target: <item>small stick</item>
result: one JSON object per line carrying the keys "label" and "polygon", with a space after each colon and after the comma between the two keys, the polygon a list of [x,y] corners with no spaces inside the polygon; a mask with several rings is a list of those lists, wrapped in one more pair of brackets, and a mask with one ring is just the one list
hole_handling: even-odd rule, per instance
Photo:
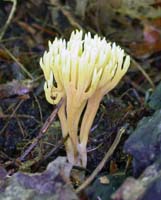
{"label": "small stick", "polygon": [[55,147],[48,153],[42,158],[44,159],[42,159],[39,161],[38,161],[36,169],[37,171],[38,165],[40,165],[50,157],[62,146],[63,146],[63,145],[67,140],[69,136],[68,134],[66,137],[61,139]]}
{"label": "small stick", "polygon": [[40,140],[43,136],[44,134],[47,130],[55,118],[64,100],[65,99],[61,99],[60,101],[49,117],[48,117],[40,131],[38,135],[33,141],[31,145],[27,148],[23,154],[24,155],[19,156],[21,157],[17,159],[19,160],[22,161],[24,161],[26,157],[36,146]]}
{"label": "small stick", "polygon": [[66,142],[69,137],[69,136],[68,134],[65,138],[61,139],[55,147],[48,153],[46,154],[48,155],[45,155],[44,159],[41,161],[45,161],[46,160],[53,155],[54,152],[58,149]]}
{"label": "small stick", "polygon": [[12,113],[9,117],[9,118],[6,123],[5,123],[3,127],[0,131],[0,135],[5,131],[7,127],[10,122],[10,119],[14,117],[17,111],[21,105],[24,101],[24,99],[22,99],[16,106]]}
{"label": "small stick", "polygon": [[109,158],[113,153],[119,143],[123,133],[125,132],[126,128],[124,127],[122,127],[117,134],[117,135],[113,143],[108,151],[105,155],[101,162],[99,164],[93,172],[83,183],[83,184],[78,187],[75,191],[77,194],[88,186],[94,179],[102,169]]}
{"label": "small stick", "polygon": [[9,0],[13,3],[11,11],[7,20],[3,28],[2,29],[1,33],[0,34],[0,41],[1,41],[10,23],[16,10],[17,2],[17,0]]}
{"label": "small stick", "polygon": [[16,65],[20,65],[19,66],[24,73],[26,73],[26,74],[32,81],[34,79],[32,75],[25,67],[24,65],[23,67],[23,63],[22,65],[18,60],[5,46],[1,44],[1,45],[5,51],[12,59],[14,61],[18,64]]}
{"label": "small stick", "polygon": [[131,59],[134,64],[138,69],[139,70],[140,70],[143,75],[147,80],[154,90],[155,86],[155,85],[150,77],[147,73],[140,65],[136,60],[131,57]]}

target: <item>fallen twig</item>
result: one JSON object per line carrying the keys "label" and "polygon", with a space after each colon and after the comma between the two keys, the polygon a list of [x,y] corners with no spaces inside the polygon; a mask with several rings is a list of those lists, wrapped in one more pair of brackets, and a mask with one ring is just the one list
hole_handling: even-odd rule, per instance
{"label": "fallen twig", "polygon": [[65,138],[62,138],[62,140],[60,140],[56,146],[48,153],[45,155],[42,161],[45,161],[46,160],[53,155],[54,152],[58,149],[65,143],[69,136],[68,134]]}
{"label": "fallen twig", "polygon": [[146,72],[140,65],[136,60],[131,57],[131,59],[134,64],[139,70],[139,72],[140,70],[143,75],[147,80],[154,90],[155,86],[155,85],[150,77]]}
{"label": "fallen twig", "polygon": [[27,76],[33,80],[34,79],[30,72],[24,67],[12,53],[3,45],[2,46],[3,48],[8,55],[18,64],[22,71],[26,73],[26,75],[29,75]]}
{"label": "fallen twig", "polygon": [[53,6],[55,6],[60,9],[62,13],[63,13],[66,18],[67,16],[67,18],[72,26],[77,28],[78,29],[82,29],[83,31],[83,27],[78,23],[76,19],[69,10],[65,9],[59,2],[60,1],[56,1],[50,0],[50,4]]}
{"label": "fallen twig", "polygon": [[13,117],[21,105],[24,101],[24,99],[22,99],[16,106],[13,111],[11,115],[10,115],[8,120],[1,130],[0,131],[0,135],[5,131],[7,127],[10,122],[10,119],[13,118]]}
{"label": "fallen twig", "polygon": [[117,134],[117,135],[113,143],[108,151],[105,155],[101,162],[99,164],[93,172],[83,183],[83,184],[78,187],[75,192],[77,193],[77,194],[88,186],[94,179],[97,175],[102,169],[109,158],[113,153],[120,141],[122,134],[125,132],[126,128],[124,127],[122,127]]}
{"label": "fallen twig", "polygon": [[0,113],[0,119],[6,119],[6,117],[8,121],[9,120],[12,118],[19,118],[17,119],[21,118],[24,119],[22,118],[26,119],[30,119],[34,121],[39,124],[42,122],[38,120],[33,116],[32,115],[20,114],[15,114],[17,113],[11,114],[6,114]]}
{"label": "fallen twig", "polygon": [[38,167],[49,158],[59,149],[60,149],[67,140],[69,137],[69,135],[65,136],[67,137],[61,139],[54,148],[52,148],[45,156],[44,155],[42,159],[38,161],[36,166],[38,166],[34,169],[37,170]]}
{"label": "fallen twig", "polygon": [[55,118],[64,100],[63,98],[57,105],[57,106],[53,111],[44,124],[40,131],[38,135],[33,141],[32,143],[20,157],[21,158],[17,158],[19,159],[17,160],[24,161],[26,157],[36,146],[40,140],[44,135],[44,134],[47,130]]}
{"label": "fallen twig", "polygon": [[9,1],[13,3],[13,5],[11,11],[7,20],[4,26],[1,31],[0,36],[0,41],[1,41],[10,23],[16,10],[17,2],[17,0],[11,0]]}

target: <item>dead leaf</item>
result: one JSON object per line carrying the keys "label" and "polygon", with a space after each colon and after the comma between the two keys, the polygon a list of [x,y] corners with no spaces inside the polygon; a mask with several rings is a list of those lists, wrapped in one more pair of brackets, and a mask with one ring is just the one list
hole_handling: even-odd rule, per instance
{"label": "dead leaf", "polygon": [[110,182],[110,180],[106,177],[108,176],[102,176],[98,178],[100,179],[99,180],[101,184],[109,184]]}
{"label": "dead leaf", "polygon": [[16,95],[19,96],[27,94],[31,91],[32,91],[35,86],[34,85],[32,81],[28,80],[27,82],[27,79],[25,83],[25,81],[12,80],[14,81],[8,82],[5,84],[0,84],[0,99],[8,98]]}
{"label": "dead leaf", "polygon": [[117,172],[118,170],[118,168],[116,162],[113,160],[111,160],[110,165],[110,174],[113,174]]}

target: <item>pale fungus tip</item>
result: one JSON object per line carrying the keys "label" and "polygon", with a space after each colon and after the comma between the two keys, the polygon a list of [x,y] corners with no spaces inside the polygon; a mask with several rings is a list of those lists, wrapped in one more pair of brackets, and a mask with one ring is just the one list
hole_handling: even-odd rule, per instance
{"label": "pale fungus tip", "polygon": [[[44,73],[45,78],[47,87],[48,87],[48,82],[51,77],[51,73],[52,71],[55,82],[55,88],[58,88],[61,84],[64,95],[67,95],[66,92],[67,85],[73,81],[73,86],[77,89],[81,89],[82,95],[86,90],[86,94],[93,86],[94,82],[93,80],[97,80],[97,87],[93,87],[96,89],[99,89],[99,87],[105,87],[108,91],[108,86],[109,80],[113,80],[113,76],[117,75],[118,79],[115,79],[114,86],[116,84],[127,70],[130,64],[130,57],[125,55],[124,51],[118,46],[114,43],[110,43],[105,40],[105,38],[101,39],[97,34],[92,38],[90,31],[83,36],[82,30],[77,30],[72,32],[69,41],[64,40],[56,38],[53,42],[49,41],[49,51],[44,53],[44,56],[40,60],[40,65]],[[53,89],[50,96],[55,97]],[[58,102],[50,99],[50,103]],[[97,79],[99,75],[100,79],[98,81]],[[121,76],[118,76],[119,72]],[[123,64],[123,59],[125,60]]]}

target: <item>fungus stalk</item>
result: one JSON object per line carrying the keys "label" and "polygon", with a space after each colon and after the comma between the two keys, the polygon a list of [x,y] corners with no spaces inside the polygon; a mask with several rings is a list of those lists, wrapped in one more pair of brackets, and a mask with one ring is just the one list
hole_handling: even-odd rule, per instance
{"label": "fungus stalk", "polygon": [[122,49],[114,43],[112,44],[107,42],[104,38],[102,39],[96,35],[92,38],[90,33],[85,34],[84,37],[82,31],[76,31],[72,33],[69,41],[56,38],[53,43],[49,42],[49,51],[44,53],[44,55],[40,60],[40,65],[44,73],[45,79],[44,89],[47,101],[52,104],[58,104],[61,98],[64,98],[65,100],[58,113],[61,125],[63,137],[69,136],[65,144],[68,159],[70,163],[81,166],[86,167],[87,163],[87,153],[86,149],[88,140],[88,136],[93,122],[103,96],[113,89],[118,83],[126,72],[130,64],[130,57],[124,53]]}

